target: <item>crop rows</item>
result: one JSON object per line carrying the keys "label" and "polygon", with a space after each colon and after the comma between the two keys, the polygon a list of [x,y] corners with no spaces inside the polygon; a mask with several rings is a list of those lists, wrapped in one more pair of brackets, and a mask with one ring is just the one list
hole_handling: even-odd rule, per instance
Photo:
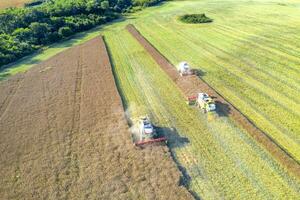
{"label": "crop rows", "polygon": [[169,137],[169,146],[177,163],[185,176],[184,184],[199,197],[204,199],[233,198],[243,199],[254,198],[273,198],[278,199],[287,197],[294,198],[298,195],[299,188],[297,180],[284,171],[271,155],[267,152],[242,130],[238,128],[227,117],[215,117],[211,119],[186,105],[182,94],[176,86],[136,41],[123,28],[105,32],[105,37],[110,50],[117,82],[130,118],[134,119],[142,115],[149,114],[154,120],[155,124],[163,128],[164,132]]}
{"label": "crop rows", "polygon": [[[299,91],[300,87],[299,76],[300,72],[298,67],[300,62],[299,51],[299,38],[296,34],[297,26],[296,19],[300,19],[299,15],[290,7],[282,8],[282,10],[293,14],[293,18],[288,16],[292,23],[286,25],[284,19],[270,17],[277,10],[279,5],[268,5],[269,10],[258,16],[264,4],[250,5],[246,3],[233,3],[230,7],[218,12],[214,11],[221,5],[205,2],[181,4],[175,1],[172,8],[163,13],[166,17],[162,17],[161,13],[155,13],[142,22],[137,21],[135,24],[141,33],[161,52],[175,65],[182,60],[190,62],[192,66],[201,70],[204,74],[203,79],[209,83],[219,92],[251,119],[259,127],[270,135],[281,146],[289,152],[296,160],[300,160],[300,140],[299,136],[300,126],[300,112]],[[215,19],[214,23],[199,26],[182,24],[176,20],[176,16],[182,12],[196,12],[195,9],[200,6],[209,16]],[[241,13],[248,13],[244,17]],[[231,10],[236,11],[231,15]],[[258,19],[264,19],[267,23]]]}

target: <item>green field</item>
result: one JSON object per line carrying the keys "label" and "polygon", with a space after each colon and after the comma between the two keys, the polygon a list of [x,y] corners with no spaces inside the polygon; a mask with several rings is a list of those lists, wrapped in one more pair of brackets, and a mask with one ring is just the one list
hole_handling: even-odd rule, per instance
{"label": "green field", "polygon": [[[277,2],[263,1],[189,1],[187,2],[173,2],[156,11],[150,13],[143,21],[137,20],[134,23],[140,32],[163,54],[174,64],[184,60],[204,72],[203,79],[210,84],[246,115],[259,127],[267,133],[300,162],[300,39],[299,35],[300,31],[300,1],[285,1],[284,5]],[[214,19],[213,23],[201,25],[189,25],[178,22],[176,16],[186,13],[206,13],[210,17]]]}
{"label": "green field", "polygon": [[[143,49],[124,28],[126,24],[133,23],[142,34],[163,54],[174,64],[184,60],[203,72],[202,78],[212,86],[296,159],[300,161],[300,38],[300,0],[281,1],[259,0],[252,1],[214,0],[203,0],[199,1],[172,1],[129,16],[126,20],[92,30],[87,34],[82,34],[69,41],[54,45],[41,53],[27,58],[0,72],[0,79],[27,69],[44,60],[74,45],[100,34],[104,34],[112,57],[116,79],[128,114],[132,119],[148,114],[153,118],[156,124],[162,127],[170,139],[170,147],[178,164],[186,176],[185,185],[201,199],[297,199],[300,195],[300,182],[282,168],[269,153],[227,117],[206,116],[186,105],[183,96],[176,86]],[[204,13],[215,21],[209,24],[189,25],[177,21],[178,16],[187,13]]]}
{"label": "green field", "polygon": [[127,112],[132,120],[142,115],[150,115],[159,127],[164,127],[164,131],[169,139],[171,149],[178,163],[186,174],[187,178],[186,183],[189,189],[196,193],[202,199],[263,199],[267,198],[276,199],[288,198],[293,199],[299,196],[299,183],[283,170],[274,159],[249,136],[226,117],[211,116],[207,117],[198,110],[191,108],[185,103],[185,99],[177,87],[135,40],[129,33],[122,29],[104,33],[112,55],[114,70]]}

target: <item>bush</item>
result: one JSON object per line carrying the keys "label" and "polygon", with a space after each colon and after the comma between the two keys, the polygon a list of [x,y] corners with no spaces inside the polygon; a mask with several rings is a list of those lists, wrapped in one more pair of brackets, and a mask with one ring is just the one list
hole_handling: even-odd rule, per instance
{"label": "bush", "polygon": [[204,14],[187,14],[182,16],[181,17],[180,15],[179,20],[185,23],[190,23],[194,24],[201,23],[209,23],[213,21],[213,20],[209,18]]}
{"label": "bush", "polygon": [[71,36],[73,34],[73,30],[72,32],[71,28],[67,27],[61,27],[60,29],[59,27],[58,34],[59,36],[63,38],[65,38]]}
{"label": "bush", "polygon": [[133,6],[144,7],[152,6],[157,4],[161,2],[163,0],[133,0],[132,3],[133,1]]}

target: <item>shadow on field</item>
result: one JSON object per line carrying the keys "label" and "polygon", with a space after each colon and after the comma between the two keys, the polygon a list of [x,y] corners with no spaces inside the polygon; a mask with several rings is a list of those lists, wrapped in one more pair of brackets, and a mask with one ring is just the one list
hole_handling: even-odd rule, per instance
{"label": "shadow on field", "polygon": [[187,169],[181,165],[181,163],[177,160],[175,155],[173,149],[177,148],[181,148],[185,146],[190,143],[189,139],[187,137],[183,137],[179,135],[175,127],[161,127],[157,129],[159,130],[158,131],[163,133],[166,138],[167,136],[167,144],[170,150],[171,156],[178,168],[182,174],[182,175],[180,178],[180,185],[185,187],[196,200],[201,200],[200,196],[193,191],[189,189],[190,183],[192,178],[191,177],[188,173]]}
{"label": "shadow on field", "polygon": [[200,69],[193,69],[194,74],[200,78],[206,75],[206,72],[205,72]]}
{"label": "shadow on field", "polygon": [[215,101],[216,107],[216,112],[219,117],[228,117],[230,113],[230,107],[229,105],[219,101]]}
{"label": "shadow on field", "polygon": [[177,131],[176,128],[172,127],[173,128],[165,127],[160,127],[156,129],[159,133],[163,133],[163,135],[167,138],[168,142],[168,147],[171,149],[175,148],[179,148],[183,147],[190,142],[188,138],[180,136]]}

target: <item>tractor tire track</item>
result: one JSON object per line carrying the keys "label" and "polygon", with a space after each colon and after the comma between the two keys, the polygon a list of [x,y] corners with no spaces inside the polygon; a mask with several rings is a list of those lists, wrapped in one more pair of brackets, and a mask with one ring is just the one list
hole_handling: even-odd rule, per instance
{"label": "tractor tire track", "polygon": [[215,90],[207,83],[203,80],[195,76],[187,77],[180,77],[175,67],[148,41],[141,34],[134,26],[130,24],[126,28],[131,34],[145,49],[157,63],[169,76],[177,85],[181,90],[185,96],[194,95],[203,90],[215,97],[221,105],[227,105],[229,107],[223,106],[221,108],[221,110],[235,121],[249,133],[254,139],[265,147],[281,164],[283,166],[299,178],[300,176],[300,166],[299,162],[295,159],[283,148],[266,133],[265,133],[260,129],[250,120],[238,110],[235,106],[231,104],[220,94]]}
{"label": "tractor tire track", "polygon": [[66,139],[67,144],[66,147],[66,155],[67,161],[66,166],[67,164],[66,175],[68,176],[67,181],[69,178],[73,179],[66,182],[63,187],[64,187],[66,191],[64,199],[69,199],[70,191],[72,184],[76,184],[79,174],[78,155],[74,151],[73,147],[74,149],[73,143],[80,129],[80,122],[81,100],[82,81],[83,73],[83,66],[82,51],[83,50],[79,49],[79,55],[77,67],[76,71],[76,75],[74,91],[73,102],[73,111],[72,116],[71,129],[69,133],[67,134]]}

